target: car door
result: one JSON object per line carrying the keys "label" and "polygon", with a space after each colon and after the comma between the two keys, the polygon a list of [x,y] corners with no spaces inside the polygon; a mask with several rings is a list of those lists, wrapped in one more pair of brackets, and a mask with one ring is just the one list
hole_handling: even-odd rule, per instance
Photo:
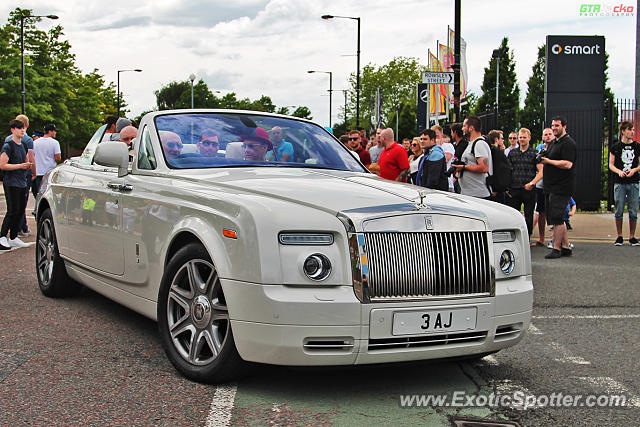
{"label": "car door", "polygon": [[68,203],[75,206],[77,214],[68,216],[68,232],[69,256],[72,260],[91,268],[115,275],[122,275],[124,271],[124,260],[122,234],[122,215],[121,200],[122,196],[120,186],[122,179],[118,178],[116,169],[93,164],[91,165],[79,165],[74,176],[73,187],[73,194]]}

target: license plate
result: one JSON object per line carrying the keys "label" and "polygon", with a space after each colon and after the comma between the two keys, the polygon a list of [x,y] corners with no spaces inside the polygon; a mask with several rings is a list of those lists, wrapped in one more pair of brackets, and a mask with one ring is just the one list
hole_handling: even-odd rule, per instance
{"label": "license plate", "polygon": [[393,318],[393,327],[392,331],[393,335],[435,334],[469,330],[475,329],[476,325],[477,307],[471,308],[450,309],[438,310],[428,310],[404,312],[395,312]]}

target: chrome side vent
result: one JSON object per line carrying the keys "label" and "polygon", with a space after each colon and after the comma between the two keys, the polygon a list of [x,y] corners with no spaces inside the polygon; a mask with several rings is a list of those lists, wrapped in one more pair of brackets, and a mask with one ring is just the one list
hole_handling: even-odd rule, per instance
{"label": "chrome side vent", "polygon": [[312,338],[306,338],[303,343],[304,350],[308,352],[326,352],[328,351],[333,352],[338,351],[351,353],[354,348],[354,339],[351,337],[314,337]]}
{"label": "chrome side vent", "polygon": [[486,340],[488,334],[487,331],[476,331],[467,333],[455,334],[430,335],[426,336],[396,338],[374,339],[369,340],[368,350],[370,351],[409,348],[414,348],[455,345],[474,343],[481,343]]}
{"label": "chrome side vent", "polygon": [[496,328],[495,336],[494,341],[499,341],[516,338],[522,333],[523,327],[523,323],[517,323],[515,324],[507,325],[503,325]]}

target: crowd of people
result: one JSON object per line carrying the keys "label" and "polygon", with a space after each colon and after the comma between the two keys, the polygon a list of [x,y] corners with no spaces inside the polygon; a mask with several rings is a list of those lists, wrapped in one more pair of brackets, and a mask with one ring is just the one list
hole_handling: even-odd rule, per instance
{"label": "crowd of people", "polygon": [[[550,225],[553,231],[552,240],[548,246],[552,250],[545,258],[553,259],[572,255],[573,245],[569,242],[567,230],[571,228],[570,219],[576,211],[574,196],[576,185],[575,165],[578,147],[567,131],[567,123],[565,117],[553,117],[551,127],[542,130],[540,145],[532,146],[532,132],[524,127],[508,134],[509,145],[505,146],[504,133],[500,130],[484,130],[479,117],[469,116],[462,123],[452,123],[446,132],[438,125],[421,131],[419,136],[395,142],[392,129],[379,128],[369,141],[362,130],[349,131],[347,138],[341,138],[350,150],[357,152],[363,164],[382,178],[409,183],[428,188],[459,193],[504,204],[522,212],[530,238],[537,224],[539,238],[531,243],[532,247],[545,247],[545,226]],[[622,245],[622,214],[626,203],[629,213],[630,245],[639,245],[634,235],[637,221],[640,144],[633,142],[633,124],[623,121],[620,127],[622,140],[611,148],[610,168],[615,173],[616,223],[618,235],[615,245]]]}
{"label": "crowd of people", "polygon": [[[529,237],[537,224],[539,238],[530,245],[545,247],[545,228],[547,224],[553,228],[553,238],[549,246],[552,250],[545,258],[552,259],[573,255],[566,230],[571,229],[570,218],[576,211],[574,196],[576,184],[575,164],[577,153],[576,142],[566,133],[567,123],[565,117],[554,117],[550,128],[544,128],[541,137],[542,142],[535,147],[531,145],[532,135],[530,129],[522,128],[508,135],[509,147],[505,146],[503,131],[494,129],[483,134],[482,123],[478,117],[468,116],[463,122],[451,124],[447,133],[439,124],[421,131],[419,136],[396,142],[393,129],[379,127],[369,140],[363,130],[353,130],[338,138],[346,147],[357,154],[361,162],[372,172],[386,179],[443,191],[455,192],[504,204],[523,212]],[[32,138],[26,132],[30,120],[24,115],[18,115],[9,125],[11,134],[6,139],[0,155],[0,166],[7,209],[0,232],[0,250],[29,246],[19,238],[30,236],[25,211],[30,189],[34,197],[38,192],[43,176],[61,160],[60,144],[56,139],[57,130],[54,124],[46,124],[43,132],[35,131]],[[617,236],[614,245],[623,245],[623,213],[626,205],[629,219],[629,245],[640,245],[635,236],[639,200],[640,162],[640,143],[633,141],[634,128],[632,122],[624,121],[620,125],[621,140],[610,148],[609,166],[614,176],[615,221]],[[243,158],[256,160],[290,161],[294,149],[285,139],[279,126],[268,131],[261,128],[243,138]],[[105,121],[107,127],[102,140],[125,142],[132,152],[132,141],[137,137],[137,127],[130,119],[108,116]],[[216,156],[220,145],[218,132],[207,129],[196,146],[202,156]],[[182,148],[180,137],[171,131],[160,137],[167,159],[180,155]]]}
{"label": "crowd of people", "polygon": [[[9,123],[10,135],[6,137],[0,153],[0,171],[2,175],[3,189],[6,202],[6,211],[0,231],[0,251],[5,251],[15,247],[26,247],[30,245],[21,239],[29,236],[31,232],[28,226],[26,215],[26,208],[30,191],[35,199],[40,187],[44,175],[61,161],[62,157],[60,143],[56,140],[57,132],[55,124],[45,124],[43,131],[33,131],[33,138],[26,133],[29,126],[29,118],[25,115],[21,114]],[[105,120],[107,127],[103,140],[121,141],[130,147],[137,134],[137,129],[131,121],[125,118],[118,118],[111,116]]]}

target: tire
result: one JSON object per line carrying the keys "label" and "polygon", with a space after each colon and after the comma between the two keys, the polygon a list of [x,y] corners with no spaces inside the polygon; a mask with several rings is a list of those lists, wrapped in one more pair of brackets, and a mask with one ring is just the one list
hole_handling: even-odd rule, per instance
{"label": "tire", "polygon": [[68,277],[65,265],[63,260],[59,254],[51,209],[47,209],[40,214],[38,218],[36,240],[36,273],[39,286],[41,291],[45,296],[54,298],[74,295],[78,293],[81,288],[79,284]]}
{"label": "tire", "polygon": [[167,264],[160,287],[157,310],[160,337],[167,356],[176,369],[187,378],[204,383],[218,383],[237,378],[246,372],[247,366],[238,354],[233,337],[228,310],[218,275],[210,257],[202,244],[192,243],[180,249]]}

